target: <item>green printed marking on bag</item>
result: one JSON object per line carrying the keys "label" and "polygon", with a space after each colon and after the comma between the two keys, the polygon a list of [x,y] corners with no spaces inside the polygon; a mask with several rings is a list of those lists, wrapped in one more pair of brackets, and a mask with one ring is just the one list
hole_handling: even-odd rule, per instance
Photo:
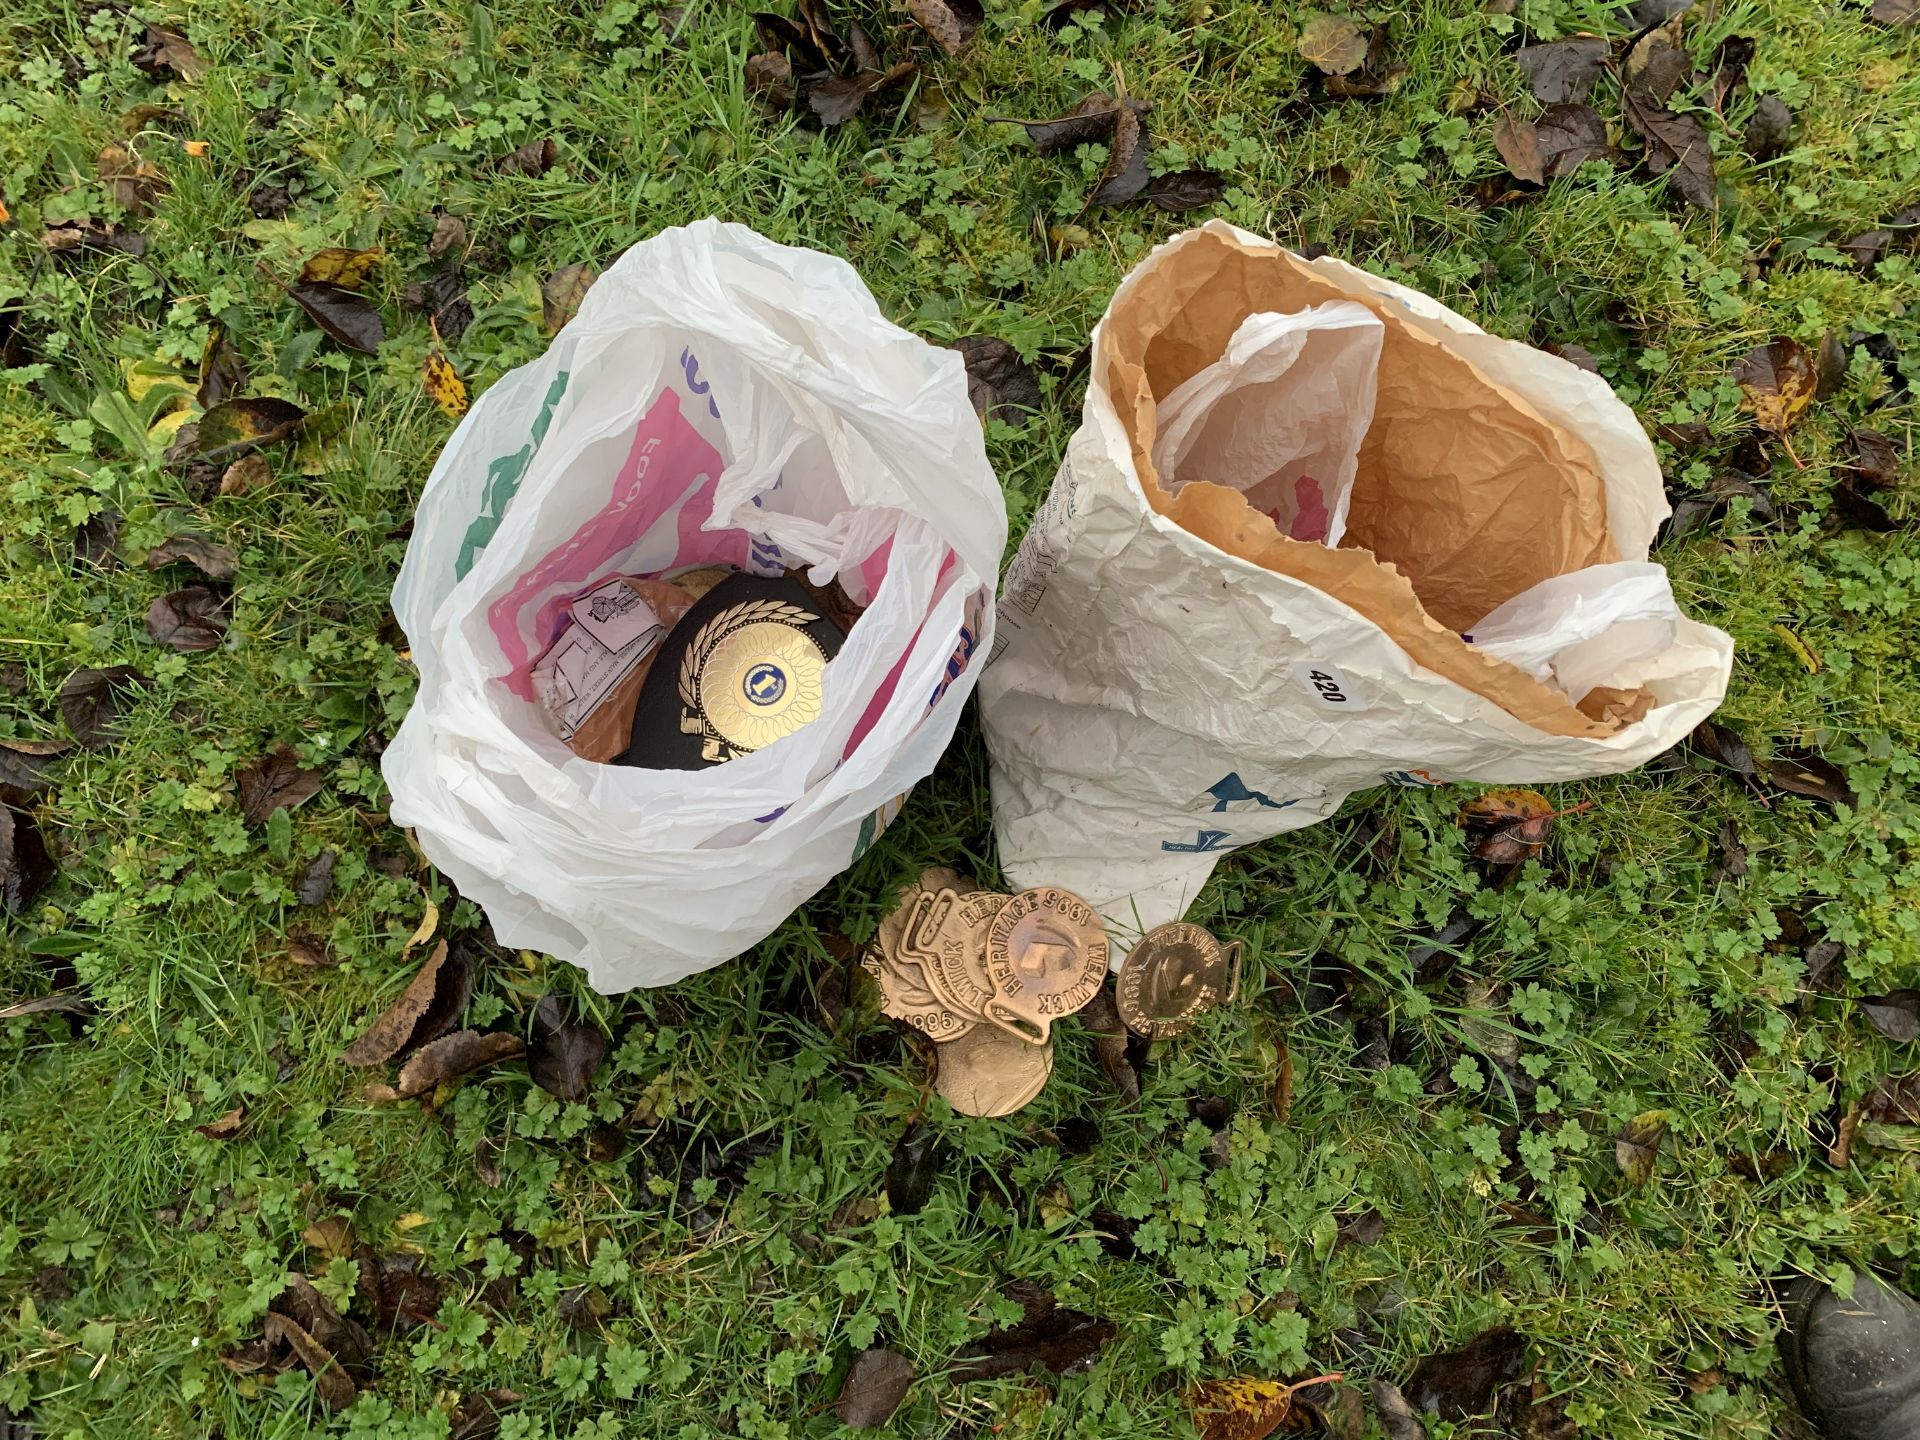
{"label": "green printed marking on bag", "polygon": [[565,394],[569,381],[569,372],[559,371],[553,380],[531,429],[531,440],[517,452],[498,458],[490,465],[479,513],[467,528],[455,566],[456,580],[464,579],[499,528],[505,509],[514,497],[537,449],[543,441],[558,402]]}

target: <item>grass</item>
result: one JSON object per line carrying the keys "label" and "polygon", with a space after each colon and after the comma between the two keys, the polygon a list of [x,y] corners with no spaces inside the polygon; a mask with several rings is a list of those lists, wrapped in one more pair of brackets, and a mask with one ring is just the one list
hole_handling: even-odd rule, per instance
{"label": "grass", "polygon": [[[133,663],[151,676],[110,747],[64,756],[38,812],[62,876],[0,930],[0,992],[84,988],[99,1015],[0,1020],[0,1403],[50,1436],[443,1436],[459,1397],[503,1387],[502,1437],[823,1436],[852,1351],[887,1343],[920,1366],[896,1434],[1116,1437],[1184,1434],[1183,1386],[1219,1375],[1387,1377],[1498,1324],[1525,1334],[1536,1391],[1584,1435],[1758,1436],[1791,1433],[1766,1278],[1909,1267],[1920,1190],[1909,1130],[1875,1132],[1830,1166],[1831,1119],[1916,1055],[1871,1030],[1850,998],[1920,983],[1920,670],[1910,636],[1920,591],[1911,531],[1874,536],[1826,522],[1850,425],[1872,424],[1913,456],[1920,275],[1910,252],[1863,271],[1836,248],[1920,196],[1920,36],[1814,0],[1702,5],[1685,32],[1702,69],[1724,37],[1752,35],[1757,56],[1713,131],[1723,206],[1684,212],[1641,172],[1586,170],[1525,204],[1481,208],[1498,108],[1533,109],[1508,53],[1518,33],[1628,32],[1618,6],[1524,0],[1516,14],[1436,4],[1377,7],[1407,80],[1385,100],[1310,103],[1291,10],[1245,0],[1165,0],[1051,33],[1035,0],[999,4],[965,53],[929,66],[946,115],[924,127],[884,104],[832,135],[760,111],[739,80],[752,25],[715,0],[691,0],[677,34],[652,6],[204,0],[149,17],[184,28],[211,68],[195,83],[157,81],[127,62],[141,27],[118,8],[19,0],[0,29],[0,298],[26,342],[0,383],[0,735],[57,737],[56,690],[75,667]],[[932,862],[994,874],[982,747],[969,727],[880,844],[753,954],[671,990],[584,1001],[614,1040],[590,1103],[563,1105],[510,1065],[472,1079],[437,1108],[369,1105],[336,1054],[416,968],[403,947],[428,910],[485,957],[470,1023],[518,1028],[543,992],[583,988],[564,964],[487,949],[480,921],[386,824],[377,754],[409,702],[412,678],[385,605],[415,495],[451,423],[421,391],[428,324],[399,305],[440,208],[466,221],[474,323],[448,355],[475,391],[541,350],[540,281],[709,213],[852,260],[893,318],[933,340],[1000,334],[1037,364],[1046,398],[1033,424],[987,435],[1018,531],[1050,480],[1078,414],[1088,334],[1125,269],[1184,220],[1141,209],[1079,213],[1104,151],[1045,158],[987,115],[1047,116],[1116,81],[1152,102],[1159,169],[1206,163],[1234,182],[1215,214],[1421,287],[1501,335],[1583,345],[1647,423],[1705,422],[1707,446],[1665,456],[1676,493],[1720,474],[1749,433],[1727,365],[1772,336],[1858,335],[1845,383],[1771,453],[1773,520],[1746,503],[1662,551],[1685,605],[1740,645],[1724,719],[1765,755],[1805,745],[1844,765],[1862,803],[1841,815],[1681,754],[1634,776],[1551,788],[1557,806],[1589,805],[1504,889],[1485,883],[1453,823],[1462,791],[1366,793],[1332,821],[1227,859],[1194,915],[1250,945],[1248,999],[1150,1058],[1139,1109],[1120,1109],[1077,1027],[1066,1026],[1049,1090],[1008,1122],[925,1111],[951,1149],[924,1211],[889,1214],[881,1174],[922,1093],[913,1051],[869,1011],[822,1016],[831,934],[865,938],[895,887]],[[274,453],[275,483],[244,497],[197,498],[126,420],[127,362],[195,367],[215,320],[245,355],[255,388],[345,417],[331,441]],[[217,1357],[252,1336],[292,1270],[347,1300],[355,1272],[301,1237],[337,1214],[379,1255],[416,1254],[443,1291],[431,1322],[381,1342],[361,1401],[330,1419],[305,1373],[235,1375]],[[183,579],[73,560],[74,527],[107,512],[130,559],[189,524],[238,552],[230,643],[194,656],[157,650],[142,629],[148,602]],[[1035,1280],[1119,1331],[1088,1374],[956,1384],[941,1377],[956,1350],[1009,1318],[1007,1282]],[[275,284],[320,246],[377,244],[390,256],[371,284],[389,339],[371,359],[322,343]],[[280,742],[327,778],[279,836],[239,818],[235,772]],[[44,225],[92,216],[143,231],[147,254],[41,255]],[[115,142],[165,174],[151,216],[122,215],[95,170]],[[1763,92],[1794,107],[1795,147],[1762,164],[1740,154],[1738,131]],[[1416,979],[1408,951],[1462,908],[1486,923],[1450,970]],[[1614,1136],[1652,1110],[1670,1127],[1644,1186],[1620,1173]],[[757,1158],[687,1184],[645,1184],[711,1144],[749,1142]],[[551,135],[561,161],[540,177],[490,174],[478,162]],[[1809,984],[1787,912],[1845,948],[1822,984]],[[291,888],[323,849],[341,857],[325,907],[299,906]],[[315,971],[283,959],[289,933],[316,935],[342,964]],[[891,53],[911,41],[904,15],[861,9]],[[1228,1101],[1227,1165],[1192,1101]],[[1342,1218],[1377,1209],[1378,1243],[1342,1243]],[[1747,848],[1745,875],[1718,876],[1724,826]],[[1295,1081],[1284,1123],[1269,1104],[1284,1046]],[[248,208],[255,186],[287,190],[284,219]],[[244,1101],[237,1139],[195,1132]]]}

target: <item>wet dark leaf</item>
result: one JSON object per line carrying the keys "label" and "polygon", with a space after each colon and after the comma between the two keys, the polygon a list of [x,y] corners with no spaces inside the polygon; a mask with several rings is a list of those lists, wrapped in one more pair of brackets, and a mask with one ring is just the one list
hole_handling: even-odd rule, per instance
{"label": "wet dark leaf", "polygon": [[8,913],[18,914],[56,874],[56,868],[47,850],[36,820],[30,811],[10,805],[0,805],[0,899]]}
{"label": "wet dark leaf", "polygon": [[152,601],[146,616],[146,632],[154,642],[182,652],[199,652],[217,648],[226,633],[230,619],[228,598],[205,586],[195,585],[169,592]]}
{"label": "wet dark leaf", "polygon": [[825,56],[832,68],[841,68],[848,55],[848,48],[836,32],[825,0],[797,0],[796,8],[798,15],[816,49]]}
{"label": "wet dark leaf", "polygon": [[551,169],[558,159],[558,149],[552,138],[542,138],[526,142],[508,154],[497,158],[487,167],[499,174],[539,177]]}
{"label": "wet dark leaf", "polygon": [[956,1383],[1024,1373],[1037,1364],[1056,1374],[1068,1374],[1089,1367],[1101,1348],[1118,1333],[1114,1324],[1074,1310],[1059,1308],[1052,1294],[1025,1281],[1008,1286],[1007,1297],[1022,1305],[1023,1318],[1013,1326],[995,1330],[960,1351],[948,1373]]}
{"label": "wet dark leaf", "polygon": [[1145,121],[1132,107],[1124,106],[1117,111],[1108,159],[1087,202],[1088,207],[1121,205],[1135,200],[1150,181],[1147,162],[1150,142]]}
{"label": "wet dark leaf", "polygon": [[848,1373],[834,1404],[835,1414],[843,1425],[857,1429],[878,1427],[887,1424],[899,1407],[916,1376],[915,1366],[904,1356],[885,1348],[869,1348],[858,1355]]}
{"label": "wet dark leaf", "polygon": [[579,1102],[586,1097],[593,1077],[607,1051],[607,1037],[597,1024],[573,1015],[571,1004],[559,995],[547,995],[539,1001],[533,1017],[527,1057],[530,1076],[543,1089],[564,1100]]}
{"label": "wet dark leaf", "polygon": [[1791,110],[1778,96],[1768,95],[1759,99],[1748,121],[1743,138],[1744,148],[1753,158],[1764,161],[1784,153],[1791,143],[1794,122]]}
{"label": "wet dark leaf", "polygon": [[131,58],[133,65],[147,74],[164,79],[170,74],[190,83],[197,81],[206,73],[207,65],[186,37],[177,32],[149,24],[146,28],[144,44],[134,52]]}
{"label": "wet dark leaf", "polygon": [[953,342],[952,347],[960,352],[964,361],[970,402],[983,420],[995,420],[1022,429],[1041,404],[1041,391],[1035,374],[1009,342],[994,336],[967,336]]}
{"label": "wet dark leaf", "polygon": [[1660,1147],[1668,1128],[1668,1111],[1656,1110],[1641,1113],[1628,1122],[1616,1137],[1615,1148],[1616,1163],[1630,1185],[1639,1186],[1646,1184],[1652,1175]]}
{"label": "wet dark leaf", "polygon": [[420,1255],[402,1252],[379,1256],[364,1242],[355,1248],[359,1278],[358,1291],[372,1306],[377,1331],[384,1335],[405,1335],[432,1321],[442,1302],[443,1286],[431,1273]]}
{"label": "wet dark leaf", "polygon": [[318,792],[323,779],[318,773],[301,767],[295,750],[282,743],[272,751],[257,758],[237,774],[236,779],[241,812],[248,824],[263,824],[277,809],[297,807]]}
{"label": "wet dark leaf", "polygon": [[1091,1040],[1100,1067],[1124,1105],[1133,1105],[1141,1098],[1140,1076],[1128,1057],[1130,1035],[1119,1013],[1111,990],[1103,986],[1082,1010],[1079,1017]]}
{"label": "wet dark leaf", "polygon": [[1722,110],[1731,94],[1745,83],[1748,68],[1757,50],[1757,41],[1751,37],[1735,35],[1723,40],[1712,57],[1711,107],[1717,111]]}
{"label": "wet dark leaf", "polygon": [[1408,950],[1408,959],[1417,980],[1423,982],[1436,978],[1450,969],[1459,957],[1457,951],[1484,927],[1485,922],[1461,910],[1452,915],[1445,924]]}
{"label": "wet dark leaf", "polygon": [[90,749],[100,749],[118,737],[117,720],[132,691],[153,684],[149,678],[132,666],[115,666],[102,669],[82,669],[74,672],[62,685],[57,701],[63,720],[79,744]]}
{"label": "wet dark leaf", "polygon": [[121,517],[113,511],[104,511],[91,517],[75,531],[73,547],[75,563],[106,571],[119,569],[119,560],[116,552],[119,541]]}
{"label": "wet dark leaf", "polygon": [[34,794],[53,788],[49,773],[58,757],[74,748],[69,740],[49,740],[45,741],[9,739],[0,741],[0,792],[9,788],[28,794]]}
{"label": "wet dark leaf", "polygon": [[123,229],[93,216],[83,219],[49,222],[41,235],[41,244],[50,253],[60,254],[86,250],[111,250],[137,259],[146,255],[147,237],[137,232]]}
{"label": "wet dark leaf", "polygon": [[1623,115],[1629,127],[1645,141],[1647,168],[1655,175],[1669,175],[1673,189],[1688,203],[1709,211],[1717,207],[1716,180],[1707,133],[1697,116],[1668,112],[1648,94],[1630,86],[1623,92]]}
{"label": "wet dark leaf", "polygon": [[210,331],[199,368],[197,399],[203,409],[211,410],[244,389],[248,381],[248,374],[243,360],[220,326],[214,325]]}
{"label": "wet dark leaf", "polygon": [[19,1018],[41,1014],[63,1014],[81,1016],[95,1014],[95,1006],[90,998],[77,992],[62,992],[9,1003],[0,1009],[0,1020]]}
{"label": "wet dark leaf", "polygon": [[1662,442],[1683,453],[1694,451],[1704,447],[1712,438],[1711,427],[1703,421],[1675,423],[1661,423],[1656,425],[1655,433]]}
{"label": "wet dark leaf", "polygon": [[262,446],[295,437],[306,419],[306,413],[298,404],[271,396],[227,400],[207,411],[197,422],[192,446],[199,459],[210,464],[222,464]]}
{"label": "wet dark leaf", "polygon": [[1855,806],[1856,799],[1842,772],[1834,765],[1810,751],[1792,749],[1779,752],[1766,766],[1767,776],[1777,788],[1837,806]]}
{"label": "wet dark leaf", "polygon": [[1356,22],[1341,16],[1318,14],[1308,19],[1302,28],[1296,43],[1298,53],[1328,76],[1345,75],[1359,68],[1367,58],[1368,40]]}
{"label": "wet dark leaf", "polygon": [[313,1378],[316,1392],[330,1411],[337,1413],[350,1407],[358,1396],[358,1387],[336,1358],[297,1322],[280,1313],[270,1312],[265,1318],[264,1334],[270,1344],[286,1346]]}
{"label": "wet dark leaf", "polygon": [[863,25],[857,20],[850,22],[847,38],[854,68],[858,71],[884,71],[887,67],[881,52]]}
{"label": "wet dark leaf", "polygon": [[1523,1367],[1526,1339],[1510,1329],[1498,1328],[1483,1333],[1459,1349],[1426,1358],[1417,1365],[1406,1388],[1406,1397],[1417,1411],[1437,1413],[1442,1419],[1457,1423],[1490,1412],[1497,1388],[1518,1378]]}
{"label": "wet dark leaf", "polygon": [[770,51],[797,64],[800,74],[826,73],[832,69],[832,61],[806,26],[786,17],[768,12],[756,12],[752,17]]}
{"label": "wet dark leaf", "polygon": [[1898,482],[1900,465],[1897,453],[1890,438],[1877,430],[1857,428],[1850,432],[1848,441],[1854,457],[1849,469],[1850,476],[1856,485],[1872,489],[1885,489],[1893,487]]}
{"label": "wet dark leaf", "polygon": [[983,21],[984,14],[977,0],[907,0],[907,9],[913,20],[949,55],[958,54]]}
{"label": "wet dark leaf", "polygon": [[1677,90],[1693,78],[1691,55],[1684,43],[1681,22],[1677,20],[1649,30],[1635,41],[1629,49],[1623,65],[1625,87],[1647,104],[1656,107],[1665,106]]}
{"label": "wet dark leaf", "polygon": [[598,1286],[576,1286],[561,1292],[556,1307],[558,1315],[567,1326],[575,1331],[590,1332],[597,1331],[600,1325],[613,1311],[613,1303]]}
{"label": "wet dark leaf", "polygon": [[148,553],[145,564],[149,570],[157,570],[169,564],[183,562],[193,566],[212,579],[225,580],[233,578],[238,559],[233,551],[203,535],[184,532],[168,538]]}
{"label": "wet dark leaf", "polygon": [[1838,522],[1837,528],[1865,530],[1874,533],[1888,533],[1901,528],[1877,500],[1860,493],[1851,483],[1850,475],[1828,493],[1831,503],[1830,516]]}
{"label": "wet dark leaf", "polygon": [[816,82],[807,91],[809,106],[825,127],[843,124],[857,115],[871,96],[888,92],[905,84],[919,69],[913,62],[902,62],[882,73],[865,72],[849,77],[832,77]]}
{"label": "wet dark leaf", "polygon": [[394,1086],[370,1085],[365,1093],[370,1100],[389,1101],[418,1097],[445,1082],[522,1055],[525,1047],[519,1037],[507,1033],[461,1030],[425,1044],[403,1064]]}
{"label": "wet dark leaf", "polygon": [[1863,271],[1870,271],[1884,256],[1894,238],[1894,232],[1887,229],[1873,229],[1855,236],[1837,248]]}
{"label": "wet dark leaf", "polygon": [[168,187],[158,168],[149,162],[137,159],[124,145],[110,144],[101,149],[96,156],[96,173],[114,202],[132,216],[145,216]]}
{"label": "wet dark leaf", "polygon": [[919,1213],[931,1196],[947,1151],[938,1134],[922,1122],[916,1121],[907,1128],[896,1145],[885,1174],[885,1186],[891,1211],[898,1216]]}
{"label": "wet dark leaf", "polygon": [[749,57],[745,63],[744,80],[748,93],[758,96],[770,107],[784,107],[792,104],[797,94],[791,62],[784,53],[767,52]]}
{"label": "wet dark leaf", "polygon": [[301,905],[312,907],[324,904],[329,897],[333,886],[333,876],[338,853],[330,849],[323,852],[311,862],[303,878],[295,888],[296,898]]}
{"label": "wet dark leaf", "polygon": [[443,939],[402,994],[340,1055],[343,1062],[351,1066],[363,1067],[383,1064],[442,1035],[452,1026],[470,998],[473,982],[472,966],[465,951],[453,951]]}
{"label": "wet dark leaf", "polygon": [[1592,160],[1614,161],[1618,153],[1608,142],[1605,123],[1594,108],[1581,104],[1550,106],[1534,123],[1536,147],[1545,176],[1549,180],[1574,174],[1582,164]]}
{"label": "wet dark leaf", "polygon": [[1890,26],[1908,26],[1920,24],[1920,0],[1874,0],[1870,13],[1876,22]]}
{"label": "wet dark leaf", "polygon": [[384,340],[384,324],[379,313],[367,298],[349,289],[327,283],[302,281],[290,286],[287,292],[327,335],[343,346],[369,354],[376,352]]}
{"label": "wet dark leaf", "polygon": [[1883,995],[1861,997],[1858,1002],[1861,1012],[1876,1031],[1890,1040],[1906,1044],[1920,1037],[1920,989],[1899,989]]}
{"label": "wet dark leaf", "polygon": [[1878,1124],[1920,1125],[1920,1070],[1901,1076],[1882,1079],[1865,1103],[1863,1114],[1865,1119]]}
{"label": "wet dark leaf", "polygon": [[1544,184],[1546,179],[1534,122],[1508,114],[1501,117],[1494,127],[1493,140],[1496,149],[1512,176],[1534,184]]}
{"label": "wet dark leaf", "polygon": [[321,250],[306,260],[298,277],[301,282],[314,282],[330,284],[349,290],[360,290],[371,271],[382,260],[382,253],[378,248],[356,249],[334,247]]}
{"label": "wet dark leaf", "polygon": [[1580,36],[1523,47],[1513,56],[1526,77],[1534,97],[1544,105],[1578,104],[1587,100],[1609,56],[1609,42],[1597,37]]}
{"label": "wet dark leaf", "polygon": [[1221,199],[1227,187],[1227,178],[1204,168],[1195,167],[1154,177],[1140,193],[1139,199],[1164,211],[1181,213],[1215,204]]}
{"label": "wet dark leaf", "polygon": [[1085,97],[1073,110],[1058,118],[1043,120],[1022,120],[996,116],[987,118],[994,123],[1016,124],[1024,129],[1040,154],[1052,154],[1071,150],[1081,144],[1101,141],[1113,131],[1121,103],[1102,91],[1095,91]]}
{"label": "wet dark leaf", "polygon": [[428,314],[434,330],[447,345],[457,344],[472,322],[474,314],[458,259],[446,263],[425,282],[408,285],[403,302],[410,309]]}
{"label": "wet dark leaf", "polygon": [[1496,866],[1514,866],[1535,855],[1551,836],[1556,816],[1552,802],[1538,792],[1528,789],[1506,788],[1489,791],[1469,801],[1459,813],[1458,823],[1469,831],[1474,856]]}
{"label": "wet dark leaf", "polygon": [[247,1107],[243,1102],[210,1122],[195,1127],[197,1133],[208,1139],[219,1141],[231,1140],[238,1135],[246,1117]]}
{"label": "wet dark leaf", "polygon": [[1731,820],[1721,822],[1716,838],[1718,861],[1712,878],[1715,884],[1724,879],[1745,877],[1748,869],[1747,849],[1741,841],[1737,829]]}
{"label": "wet dark leaf", "polygon": [[1712,720],[1702,721],[1689,738],[1689,744],[1696,752],[1748,779],[1756,778],[1759,770],[1749,747],[1732,729]]}
{"label": "wet dark leaf", "polygon": [[1813,363],[1816,382],[1815,399],[1825,399],[1835,392],[1844,381],[1850,360],[1850,347],[1834,333],[1830,331],[1824,334],[1814,353]]}

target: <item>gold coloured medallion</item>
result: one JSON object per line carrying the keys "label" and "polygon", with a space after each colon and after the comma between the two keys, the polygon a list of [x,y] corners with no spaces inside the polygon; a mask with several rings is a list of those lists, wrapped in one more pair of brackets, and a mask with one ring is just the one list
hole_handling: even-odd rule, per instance
{"label": "gold coloured medallion", "polygon": [[950,1040],[973,1028],[978,1018],[954,1009],[926,977],[924,963],[908,954],[909,929],[923,913],[928,897],[926,886],[960,878],[949,871],[929,871],[917,886],[909,887],[897,908],[882,921],[861,965],[878,983],[883,996],[882,1012],[939,1041]]}
{"label": "gold coloured medallion", "polygon": [[1052,886],[1024,891],[1008,900],[989,923],[985,964],[994,992],[982,1009],[982,1017],[1008,1034],[1036,1045],[1047,1040],[1052,1022],[1084,1007],[1099,989],[1108,971],[1109,949],[1103,926],[1091,906],[1075,894]]}
{"label": "gold coloured medallion", "polygon": [[1023,1107],[1040,1093],[1052,1072],[1053,1056],[1051,1043],[1032,1044],[994,1028],[982,1026],[938,1047],[934,1088],[958,1113],[979,1117],[1005,1116]]}
{"label": "gold coloured medallion", "polygon": [[703,758],[722,760],[757,750],[791,734],[819,716],[826,656],[818,643],[802,629],[820,618],[797,604],[767,598],[731,607],[707,621],[686,649],[679,679],[683,731],[704,734]]}
{"label": "gold coloured medallion", "polygon": [[1185,922],[1171,922],[1149,932],[1134,945],[1122,965],[1116,981],[1116,1004],[1123,1023],[1134,1033],[1150,1039],[1170,1038],[1188,1032],[1202,1013],[1233,1000],[1239,991],[1242,947],[1237,940],[1224,946],[1204,927]]}
{"label": "gold coloured medallion", "polygon": [[982,1015],[995,990],[986,966],[987,938],[993,920],[1012,897],[980,890],[964,895],[946,889],[941,898],[950,897],[930,935],[923,931],[917,947],[924,956],[922,963],[932,981],[960,1010]]}

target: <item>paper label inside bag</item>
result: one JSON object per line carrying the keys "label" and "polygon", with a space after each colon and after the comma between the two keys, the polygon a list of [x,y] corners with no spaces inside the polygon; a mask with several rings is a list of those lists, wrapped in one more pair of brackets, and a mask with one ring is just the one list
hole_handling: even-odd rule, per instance
{"label": "paper label inside bag", "polygon": [[569,608],[574,623],[535,667],[532,678],[541,701],[559,725],[562,739],[571,739],[615,687],[660,644],[666,632],[652,608],[618,576],[576,599]]}

